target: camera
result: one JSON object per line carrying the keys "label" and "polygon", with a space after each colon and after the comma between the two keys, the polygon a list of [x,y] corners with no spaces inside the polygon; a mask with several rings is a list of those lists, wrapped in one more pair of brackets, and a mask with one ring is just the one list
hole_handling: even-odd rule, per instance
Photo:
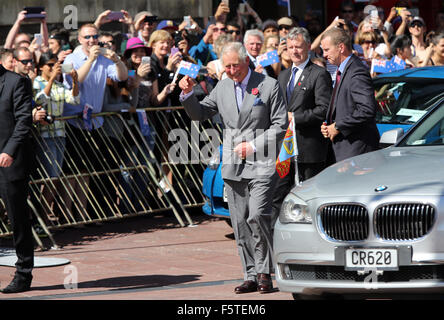
{"label": "camera", "polygon": [[185,38],[182,35],[182,31],[175,31],[173,35],[174,43],[175,43],[175,47],[179,48],[178,47],[179,42],[183,40]]}
{"label": "camera", "polygon": [[51,114],[49,114],[47,113],[44,119],[44,121],[48,123],[49,124],[53,124],[55,120],[55,116]]}

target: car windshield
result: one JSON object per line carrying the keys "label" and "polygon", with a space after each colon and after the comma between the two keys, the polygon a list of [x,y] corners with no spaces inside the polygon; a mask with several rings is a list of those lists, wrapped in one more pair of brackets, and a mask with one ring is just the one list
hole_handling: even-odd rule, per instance
{"label": "car windshield", "polygon": [[393,81],[393,82],[381,84],[375,83],[375,97],[378,103],[378,109],[376,119],[377,123],[406,124],[414,124],[433,106],[444,97],[443,84],[439,83],[427,84],[415,82],[399,82]]}
{"label": "car windshield", "polygon": [[409,146],[436,145],[444,145],[444,103],[441,103],[440,106],[433,110],[434,111],[423,120],[417,127],[413,128],[409,134],[397,145],[398,147]]}

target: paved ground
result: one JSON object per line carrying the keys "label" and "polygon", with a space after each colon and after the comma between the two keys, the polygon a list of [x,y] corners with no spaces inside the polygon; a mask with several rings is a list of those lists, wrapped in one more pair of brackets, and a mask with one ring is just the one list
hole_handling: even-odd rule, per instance
{"label": "paved ground", "polygon": [[[9,295],[0,294],[0,299],[79,300],[275,300],[292,300],[291,294],[277,291],[269,294],[252,293],[241,295],[235,295],[232,289],[242,281],[241,267],[234,241],[226,236],[231,233],[231,228],[222,220],[212,219],[202,214],[193,214],[192,219],[197,223],[195,227],[180,227],[175,218],[166,216],[140,217],[105,223],[100,226],[89,226],[79,229],[70,228],[54,234],[55,239],[61,250],[36,251],[36,256],[70,259],[71,263],[67,265],[47,268],[36,268],[33,273],[34,277],[31,292]],[[0,267],[0,288],[5,287],[13,277],[15,269],[11,267]],[[0,247],[11,246],[10,240],[1,239]],[[77,284],[77,288],[73,288],[73,282]]]}

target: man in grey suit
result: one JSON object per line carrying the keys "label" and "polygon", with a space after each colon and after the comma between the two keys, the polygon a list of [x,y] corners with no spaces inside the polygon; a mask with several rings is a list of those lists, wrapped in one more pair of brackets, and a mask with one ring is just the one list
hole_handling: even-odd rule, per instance
{"label": "man in grey suit", "polygon": [[233,42],[226,45],[222,52],[222,61],[228,78],[219,82],[209,95],[199,103],[192,92],[193,80],[186,75],[178,84],[182,90],[181,101],[192,120],[205,120],[219,113],[225,126],[224,135],[222,174],[225,184],[232,223],[244,274],[244,282],[234,290],[238,294],[256,291],[267,293],[273,291],[270,273],[272,268],[270,223],[274,188],[277,178],[275,164],[278,151],[288,125],[286,106],[279,85],[276,80],[250,70],[247,52],[241,43]]}

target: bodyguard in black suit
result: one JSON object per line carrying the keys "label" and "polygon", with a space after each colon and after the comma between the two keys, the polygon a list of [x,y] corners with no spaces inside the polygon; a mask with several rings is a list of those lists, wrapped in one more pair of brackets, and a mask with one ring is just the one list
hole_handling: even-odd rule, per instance
{"label": "bodyguard in black suit", "polygon": [[377,105],[369,71],[359,58],[352,54],[351,42],[348,33],[338,28],[332,28],[324,33],[321,39],[321,45],[324,52],[324,56],[330,63],[338,66],[338,73],[327,115],[327,124],[321,126],[321,133],[332,142],[332,162],[340,161],[358,155],[378,149],[379,141],[379,133],[377,129],[375,120]]}
{"label": "bodyguard in black suit", "polygon": [[34,261],[34,247],[29,210],[27,203],[28,189],[28,179],[33,156],[30,138],[30,133],[32,125],[32,108],[31,104],[32,94],[28,79],[7,70],[0,64],[0,195],[4,202],[12,229],[17,258],[15,278],[2,292],[7,294],[29,290],[32,278],[32,272]]}
{"label": "bodyguard in black suit", "polygon": [[[311,62],[309,58],[310,38],[308,31],[304,28],[292,28],[287,37],[287,50],[293,63],[292,67],[281,72],[278,79],[286,103],[289,119],[294,117],[297,143],[299,155],[297,159],[298,171],[300,181],[309,179],[324,169],[327,153],[327,142],[320,132],[319,127],[325,119],[332,89],[331,77],[325,69]],[[295,183],[295,163],[292,161],[289,175],[279,179],[275,192],[273,210],[273,221],[277,218],[283,199]]]}

